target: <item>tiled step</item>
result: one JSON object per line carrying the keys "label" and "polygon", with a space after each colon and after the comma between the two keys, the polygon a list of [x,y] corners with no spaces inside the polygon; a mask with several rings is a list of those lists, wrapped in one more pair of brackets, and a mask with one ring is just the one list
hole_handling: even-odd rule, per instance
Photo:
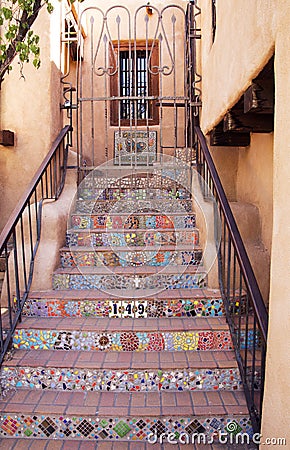
{"label": "tiled step", "polygon": [[129,351],[144,352],[153,352],[165,350],[170,351],[183,351],[232,350],[232,342],[225,318],[220,317],[216,318],[198,318],[194,320],[186,318],[141,319],[133,321],[129,319],[83,318],[70,319],[66,318],[24,318],[16,330],[13,340],[14,349],[40,349],[96,351],[111,351],[124,352]]}
{"label": "tiled step", "polygon": [[220,392],[145,392],[124,393],[102,392],[68,392],[46,391],[28,391],[20,388],[7,399],[1,401],[0,437],[23,437],[33,439],[41,438],[79,440],[94,440],[94,442],[119,441],[132,441],[143,442],[149,438],[153,439],[156,432],[157,438],[163,433],[186,433],[189,437],[194,433],[202,433],[210,439],[218,431],[231,433],[240,431],[252,435],[252,430],[243,393],[239,391],[231,392],[226,391]]}
{"label": "tiled step", "polygon": [[67,352],[59,350],[61,359],[52,351],[43,352],[39,350],[23,351],[19,350],[12,361],[7,361],[1,371],[0,375],[2,390],[17,388],[92,391],[129,391],[133,392],[144,391],[156,391],[215,390],[239,390],[242,386],[238,368],[231,351],[223,351],[220,358],[218,352],[208,351],[203,357],[193,358],[190,352],[157,352],[149,359],[146,353],[141,354],[130,352],[123,354],[98,353],[90,352],[86,359],[83,352],[71,351],[70,360],[66,362]]}
{"label": "tiled step", "polygon": [[[80,185],[82,189],[86,189],[115,190],[141,190],[146,189],[175,191],[180,189],[187,190],[188,184],[183,182],[184,180],[189,181],[190,168],[188,171],[184,171],[184,166],[180,168],[174,167],[170,168],[168,162],[166,162],[166,168],[160,167],[147,166],[144,173],[144,167],[139,172],[137,167],[132,170],[127,168],[125,170],[116,166],[106,169],[101,172],[90,173],[87,177],[83,179]],[[182,175],[179,179],[173,174]]]}
{"label": "tiled step", "polygon": [[172,189],[169,188],[165,189],[157,189],[153,187],[140,189],[124,188],[119,187],[100,189],[97,181],[87,183],[84,180],[78,188],[78,200],[89,200],[100,201],[115,200],[117,201],[124,198],[127,200],[147,200],[153,198],[157,198],[186,199],[190,199],[190,193],[182,187],[177,187],[176,185],[172,185]]}
{"label": "tiled step", "polygon": [[81,269],[75,268],[57,269],[53,275],[53,289],[57,290],[72,289],[78,290],[87,289],[95,289],[104,290],[110,293],[124,297],[130,296],[127,290],[142,289],[146,296],[150,295],[164,289],[189,289],[204,288],[206,285],[206,276],[208,275],[196,266],[171,266],[159,267],[145,265],[147,266],[125,267],[106,266],[100,267],[82,267]]}
{"label": "tiled step", "polygon": [[169,370],[173,368],[177,369],[226,369],[237,368],[237,364],[234,351],[230,350],[222,350],[218,352],[209,350],[201,352],[186,351],[172,352],[167,351],[145,352],[141,352],[137,353],[133,351],[123,352],[103,352],[71,350],[72,351],[60,350],[56,351],[52,350],[48,350],[44,352],[40,350],[23,350],[18,349],[13,351],[13,358],[5,360],[4,366],[9,368],[30,366],[36,368],[40,367],[79,368],[106,370],[150,370],[156,369]]}
{"label": "tiled step", "polygon": [[202,258],[202,253],[201,249],[190,250],[184,246],[165,246],[161,248],[157,247],[143,248],[142,247],[126,248],[113,245],[110,247],[97,247],[95,250],[90,247],[85,247],[63,248],[60,250],[61,268],[80,267],[101,267],[105,266],[112,267],[120,266],[125,267],[132,267],[148,265],[149,266],[160,267],[181,265],[182,266],[200,266]]}
{"label": "tiled step", "polygon": [[162,214],[151,212],[136,212],[132,214],[130,212],[114,213],[107,215],[103,213],[98,214],[91,210],[87,213],[73,213],[71,217],[71,225],[73,229],[94,229],[98,230],[103,229],[115,231],[113,230],[151,229],[158,229],[158,231],[161,229],[189,229],[196,228],[195,223],[195,214],[190,214],[179,212],[171,212],[167,214],[165,210]]}
{"label": "tiled step", "polygon": [[134,212],[138,208],[161,211],[164,213],[169,213],[181,211],[192,212],[192,199],[157,199],[154,198],[150,200],[140,200],[136,206],[136,200],[129,201],[124,198],[118,201],[114,200],[99,201],[91,200],[77,200],[76,203],[75,209],[77,213],[84,213],[99,214],[110,213],[116,211],[120,212],[126,210]]}
{"label": "tiled step", "polygon": [[[38,439],[33,438],[29,440],[30,450],[98,450],[96,449],[105,450],[172,450],[172,443],[163,442],[162,444],[158,443],[154,444],[144,441],[122,441],[117,440],[114,442],[110,441],[97,443],[93,441],[75,441],[68,439]],[[191,444],[181,443],[179,445],[174,443],[174,449],[179,450],[256,450],[256,446],[252,444],[243,444],[231,445],[231,447],[227,447],[223,444]],[[15,450],[19,448],[27,450],[27,438],[18,438],[0,439],[1,450]]]}
{"label": "tiled step", "polygon": [[[52,317],[114,317],[122,318],[129,317],[134,318],[145,317],[207,317],[224,316],[224,311],[223,302],[219,291],[215,290],[202,290],[196,289],[194,293],[187,289],[178,291],[162,291],[154,297],[144,297],[141,289],[138,293],[137,298],[126,298],[126,299],[111,297],[103,292],[91,290],[89,291],[59,291],[31,292],[24,306],[23,313],[24,316]],[[136,294],[136,290],[132,295]]]}
{"label": "tiled step", "polygon": [[95,415],[108,417],[129,416],[145,417],[144,415],[152,417],[168,416],[177,417],[182,413],[191,416],[224,415],[247,415],[244,395],[243,391],[201,392],[197,391],[179,392],[136,392],[132,393],[128,392],[119,393],[107,392],[79,392],[75,391],[65,392],[34,390],[19,389],[13,395],[9,404],[0,400],[1,412],[15,412],[19,409],[20,397],[23,401],[23,413],[27,412],[30,405],[30,413],[53,414]]}
{"label": "tiled step", "polygon": [[161,246],[176,244],[177,245],[186,245],[192,248],[198,246],[199,242],[199,233],[197,229],[190,229],[176,230],[171,229],[167,230],[163,229],[154,230],[144,229],[138,229],[134,230],[124,229],[104,230],[106,229],[100,230],[92,229],[88,232],[87,230],[69,230],[66,234],[66,246],[69,247],[82,246],[97,247],[105,247],[114,245],[135,247],[136,246],[144,246],[149,247],[158,245]]}

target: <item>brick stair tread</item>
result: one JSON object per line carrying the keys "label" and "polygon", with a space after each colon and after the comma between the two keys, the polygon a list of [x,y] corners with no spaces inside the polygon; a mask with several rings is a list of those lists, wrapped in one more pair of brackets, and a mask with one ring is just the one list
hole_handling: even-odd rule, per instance
{"label": "brick stair tread", "polygon": [[189,415],[198,416],[233,415],[249,415],[243,391],[205,391],[161,392],[105,392],[89,391],[85,392],[73,391],[47,391],[19,389],[0,401],[0,406],[2,413],[10,414],[15,413],[41,414],[48,415],[57,414],[78,416],[82,415],[98,417],[120,417],[124,416],[139,417],[153,417]]}
{"label": "brick stair tread", "polygon": [[41,317],[23,317],[22,322],[18,324],[17,329],[35,329],[44,330],[48,328],[52,330],[81,331],[107,332],[138,331],[150,332],[157,331],[187,331],[191,332],[200,331],[228,330],[228,326],[225,317],[197,317],[194,319],[186,317],[162,318],[150,318],[134,320],[130,318],[124,318],[120,319],[114,318],[83,318]]}
{"label": "brick stair tread", "polygon": [[[150,301],[166,299],[200,299],[221,298],[220,290],[207,288],[203,289],[195,288],[197,289],[187,289],[163,290],[155,295],[145,296],[147,292],[142,289],[135,290],[130,293],[130,289],[125,291],[129,294],[132,294],[132,299],[140,299]],[[81,300],[98,299],[96,300],[109,299],[119,301],[125,300],[120,295],[116,296],[96,289],[92,289],[88,290],[55,290],[35,291],[29,292],[29,299],[50,299],[73,300]],[[128,299],[127,294],[125,299]]]}
{"label": "brick stair tread", "polygon": [[146,252],[151,251],[149,252],[157,251],[155,252],[162,251],[173,251],[171,252],[180,251],[202,251],[202,248],[199,246],[195,246],[188,244],[159,245],[159,246],[154,245],[150,246],[117,246],[113,244],[106,246],[80,246],[78,245],[69,247],[65,246],[59,249],[62,252],[97,252],[106,251],[134,252],[139,251]]}
{"label": "brick stair tread", "polygon": [[176,275],[189,274],[204,273],[202,266],[195,266],[191,265],[187,266],[178,265],[156,266],[150,266],[145,265],[141,266],[129,266],[125,267],[119,266],[101,266],[103,267],[82,266],[80,271],[78,268],[59,268],[54,271],[54,274],[81,275],[112,275],[116,274],[125,275],[152,275],[171,274]]}
{"label": "brick stair tread", "polygon": [[5,361],[4,366],[10,368],[14,367],[68,368],[107,370],[160,370],[171,370],[189,369],[193,370],[198,369],[222,369],[237,368],[237,364],[234,352],[231,350],[218,352],[214,351],[192,352],[188,351],[172,352],[167,351],[153,352],[102,352],[71,350],[72,351],[60,350],[49,350],[45,351],[39,350],[17,350],[14,354],[12,359]]}
{"label": "brick stair tread", "polygon": [[[227,450],[224,444],[200,444],[196,445],[192,444],[186,444],[174,445],[173,448],[171,443],[166,443],[161,444],[157,443],[152,448],[152,444],[140,441],[133,442],[127,441],[107,441],[105,442],[101,441],[98,443],[94,441],[85,441],[74,439],[73,440],[68,438],[64,440],[55,438],[53,440],[45,439],[29,439],[29,450],[94,450],[98,449],[103,450],[170,450],[177,450]],[[27,450],[28,448],[27,438],[5,438],[0,440],[1,450]],[[231,450],[256,450],[256,446],[244,444],[245,445],[232,445],[230,446]]]}

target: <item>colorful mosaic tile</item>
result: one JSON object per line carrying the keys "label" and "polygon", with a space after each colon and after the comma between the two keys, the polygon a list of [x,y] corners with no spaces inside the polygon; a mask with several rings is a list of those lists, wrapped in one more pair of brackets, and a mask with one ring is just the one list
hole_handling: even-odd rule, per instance
{"label": "colorful mosaic tile", "polygon": [[149,213],[145,214],[136,213],[132,215],[124,214],[124,212],[120,215],[107,215],[95,213],[92,211],[88,211],[87,215],[73,214],[71,220],[72,229],[105,229],[109,230],[130,229],[166,229],[170,228],[181,229],[192,229],[196,228],[195,218],[195,214],[190,214],[186,215],[181,213],[173,215],[169,215]]}
{"label": "colorful mosaic tile", "polygon": [[129,274],[125,275],[102,275],[72,274],[53,274],[53,289],[58,290],[63,290],[72,289],[76,290],[97,289],[103,290],[107,292],[118,290],[118,291],[122,290],[122,296],[125,297],[125,289],[148,289],[154,292],[166,289],[193,289],[206,287],[206,273],[186,273],[179,275],[168,274],[160,273],[152,275],[133,275]]}
{"label": "colorful mosaic tile", "polygon": [[133,162],[136,164],[150,165],[154,162],[156,162],[157,156],[157,131],[139,131],[141,130],[134,131],[120,130],[114,132],[114,164],[119,165],[129,165]]}
{"label": "colorful mosaic tile", "polygon": [[190,192],[182,187],[174,186],[171,188],[159,189],[145,188],[141,189],[123,188],[118,187],[116,188],[110,188],[100,189],[97,184],[91,180],[84,180],[78,188],[78,200],[92,200],[103,201],[114,200],[116,201],[125,198],[128,200],[145,200],[149,198],[159,198],[190,199]]}
{"label": "colorful mosaic tile", "polygon": [[180,435],[187,436],[190,443],[195,433],[204,433],[205,437],[209,439],[217,440],[219,431],[223,433],[233,434],[233,428],[249,435],[249,439],[253,436],[253,432],[249,416],[226,417],[222,416],[210,417],[165,417],[161,419],[153,417],[120,417],[106,418],[90,416],[65,416],[51,415],[47,416],[38,414],[33,415],[15,414],[9,416],[2,413],[0,417],[0,438],[10,438],[45,439],[50,438],[57,439],[107,441],[148,441],[152,443],[163,435],[174,434],[177,440]]}
{"label": "colorful mosaic tile", "polygon": [[[118,204],[115,200],[110,200],[101,202],[93,200],[76,200],[76,208],[75,212],[78,214],[107,214],[113,211],[119,207],[120,208],[122,204]],[[161,210],[167,213],[174,213],[177,209],[180,211],[186,211],[190,213],[192,209],[192,201],[187,199],[171,200],[166,199],[164,205],[164,198],[163,201],[163,209],[160,204],[161,200],[157,200],[153,198],[153,199],[147,201],[148,205],[143,205],[144,209],[157,210]],[[118,202],[123,203],[122,208],[124,211],[124,203],[127,202],[128,211],[134,211],[136,208],[136,201],[131,200],[131,206],[130,204],[130,200],[124,199]]]}
{"label": "colorful mosaic tile", "polygon": [[[183,184],[175,178],[166,177],[163,168],[159,168],[155,167],[153,173],[148,173],[144,174],[140,173],[132,173],[120,176],[119,169],[116,176],[110,169],[110,173],[105,176],[101,175],[101,177],[96,171],[92,172],[81,181],[80,189],[96,190],[97,195],[106,195],[101,192],[116,192],[120,195],[120,192],[133,191],[152,190],[153,192],[159,190],[163,192],[165,190],[175,192],[177,189],[182,191],[189,192],[189,189],[185,189],[188,183]],[[183,166],[183,172],[184,170],[184,164]],[[93,197],[97,199],[97,196]]]}
{"label": "colorful mosaic tile", "polygon": [[23,310],[23,315],[32,317],[36,316],[43,317],[109,317],[116,318],[161,317],[207,317],[224,316],[224,309],[222,299],[175,299],[153,300],[140,300],[130,299],[122,301],[89,299],[91,300],[66,300],[55,299],[45,300],[40,298],[38,299],[28,299],[25,304]]}
{"label": "colorful mosaic tile", "polygon": [[254,347],[257,349],[261,347],[261,336],[259,330],[253,331],[255,330],[248,330],[247,334],[245,330],[241,330],[240,333],[240,348],[245,350],[246,346],[249,349],[253,349]]}
{"label": "colorful mosaic tile", "polygon": [[[139,251],[131,249],[130,251],[124,250],[118,250],[96,251],[92,250],[82,251],[75,250],[62,250],[60,254],[62,268],[77,267],[84,267],[121,266],[125,267],[136,266],[159,266],[161,267],[170,265],[193,266],[197,266],[201,264],[202,254],[201,250],[183,251],[170,251],[161,249],[152,251],[147,249],[145,250]],[[118,241],[113,244],[118,246]]]}
{"label": "colorful mosaic tile", "polygon": [[114,332],[110,333],[106,332],[100,333],[93,331],[76,331],[40,330],[33,329],[29,330],[21,329],[17,329],[13,338],[13,344],[15,349],[58,349],[91,351],[89,350],[102,351],[156,351],[167,350],[172,351],[195,350],[228,350],[232,349],[232,343],[229,331],[217,332],[219,331],[195,332],[188,331],[176,332],[138,332],[132,331]]}

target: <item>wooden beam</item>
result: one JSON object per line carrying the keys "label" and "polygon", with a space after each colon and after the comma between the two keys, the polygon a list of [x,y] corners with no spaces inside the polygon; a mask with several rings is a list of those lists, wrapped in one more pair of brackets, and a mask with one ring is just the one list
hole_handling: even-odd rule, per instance
{"label": "wooden beam", "polygon": [[1,130],[0,133],[0,145],[7,146],[14,146],[14,132],[13,132],[9,130]]}
{"label": "wooden beam", "polygon": [[213,146],[239,147],[246,147],[250,145],[250,132],[232,132],[230,131],[224,132],[223,127],[223,122],[222,122],[210,132],[210,145]]}
{"label": "wooden beam", "polygon": [[253,82],[244,94],[244,113],[248,113],[252,112],[262,114],[274,114],[274,84],[272,79],[268,79],[266,80],[260,80]]}
{"label": "wooden beam", "polygon": [[245,132],[264,133],[268,133],[273,131],[274,127],[274,118],[273,114],[264,114],[250,113],[245,114],[239,111],[232,110],[227,113],[223,120],[223,132]]}

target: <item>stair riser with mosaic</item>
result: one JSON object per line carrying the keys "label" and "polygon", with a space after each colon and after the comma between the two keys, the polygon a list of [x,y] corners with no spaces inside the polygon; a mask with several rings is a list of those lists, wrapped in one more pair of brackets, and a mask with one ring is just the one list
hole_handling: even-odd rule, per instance
{"label": "stair riser with mosaic", "polygon": [[83,182],[78,189],[78,200],[108,201],[117,201],[122,199],[135,200],[147,200],[153,198],[159,198],[159,199],[167,197],[168,198],[180,200],[190,199],[190,193],[186,189],[182,188],[177,188],[172,186],[172,189],[169,188],[165,189],[155,189],[151,188],[143,189],[134,189],[134,187],[128,188],[111,188],[101,189],[97,187],[91,183],[91,186],[87,186]]}
{"label": "stair riser with mosaic", "polygon": [[141,230],[116,230],[108,232],[104,230],[99,231],[95,230],[90,230],[90,232],[80,230],[78,231],[68,231],[66,235],[66,247],[73,247],[77,246],[82,247],[110,247],[113,245],[134,247],[135,246],[141,247],[162,246],[175,244],[186,245],[190,246],[191,248],[199,245],[199,234],[197,229],[177,230],[171,231],[157,230],[153,231],[149,230]]}
{"label": "stair riser with mosaic", "polygon": [[185,273],[181,275],[177,275],[160,273],[146,276],[146,275],[137,276],[132,274],[120,275],[112,275],[76,274],[62,273],[64,274],[53,274],[53,289],[58,290],[68,290],[72,289],[76,290],[97,289],[108,292],[109,291],[116,291],[116,295],[120,295],[118,293],[122,293],[122,297],[126,297],[126,290],[142,289],[154,292],[159,292],[166,289],[193,289],[204,288],[206,285],[206,273],[201,273],[191,274]]}
{"label": "stair riser with mosaic", "polygon": [[194,435],[204,434],[204,442],[218,442],[219,432],[234,437],[238,432],[252,437],[253,431],[249,417],[244,415],[227,416],[219,415],[208,417],[204,416],[188,417],[184,416],[164,417],[151,417],[145,418],[137,417],[99,417],[82,415],[82,417],[50,414],[49,416],[36,413],[30,415],[24,414],[1,415],[0,437],[12,437],[65,440],[87,440],[97,442],[128,441],[144,443],[147,439],[152,443],[160,442],[160,435],[164,436],[162,442],[166,442],[165,436],[169,435],[174,436],[180,444],[196,442]]}
{"label": "stair riser with mosaic", "polygon": [[168,351],[201,351],[232,350],[232,341],[229,331],[166,331],[136,332],[132,331],[120,332],[104,332],[100,333],[93,331],[77,331],[53,330],[49,329],[45,330],[33,329],[28,330],[19,328],[17,329],[13,338],[13,344],[15,349],[68,350],[97,351],[116,351],[120,352],[127,351],[145,352]]}
{"label": "stair riser with mosaic", "polygon": [[99,300],[95,299],[81,300],[70,300],[52,299],[48,300],[40,299],[28,299],[24,305],[23,316],[37,317],[101,317],[124,318],[147,318],[176,317],[216,317],[224,315],[223,301],[219,298],[213,299],[173,299],[155,300],[151,299],[143,300],[137,300],[133,299],[129,300]]}
{"label": "stair riser with mosaic", "polygon": [[7,367],[1,370],[0,376],[1,384],[5,386],[5,389],[22,388],[46,390],[100,391],[121,391],[138,392],[143,391],[147,392],[152,391],[156,392],[161,391],[188,391],[237,390],[241,389],[241,381],[238,368],[214,369],[198,369],[192,370],[188,369],[170,370],[151,369],[147,371],[141,370],[102,370],[78,368],[43,368],[28,367],[22,368],[18,367],[10,368]]}
{"label": "stair riser with mosaic", "polygon": [[61,268],[82,267],[100,267],[107,266],[111,267],[146,266],[163,267],[168,265],[172,266],[176,265],[181,266],[199,266],[202,258],[202,252],[198,250],[194,251],[174,251],[158,249],[159,250],[144,250],[140,251],[132,250],[124,250],[122,249],[113,251],[109,250],[105,251],[94,251],[90,250],[82,251],[78,251],[74,248],[73,250],[62,250],[60,254],[61,264]]}
{"label": "stair riser with mosaic", "polygon": [[103,214],[96,214],[91,211],[91,214],[87,215],[73,214],[71,220],[72,229],[89,229],[118,230],[153,229],[160,230],[191,229],[195,228],[195,214],[185,215],[180,214],[172,215],[148,213],[122,214],[107,215]]}
{"label": "stair riser with mosaic", "polygon": [[[173,213],[178,211],[183,212],[192,212],[192,200],[176,200],[168,202],[166,199],[153,199],[149,201],[145,200],[141,202],[144,204],[136,206],[136,201],[132,202],[133,203],[127,205],[129,211],[133,212],[137,212],[140,207],[148,209],[160,211],[168,213]],[[125,210],[121,207],[128,201],[124,198],[123,199],[117,200],[97,201],[93,200],[76,200],[76,213],[86,213],[97,214],[108,213],[116,211]],[[162,208],[162,204],[165,202],[164,208]]]}
{"label": "stair riser with mosaic", "polygon": [[[91,174],[82,180],[80,186],[80,190],[83,190],[97,194],[94,198],[100,195],[107,197],[111,191],[121,194],[124,192],[132,192],[141,193],[148,190],[168,192],[169,195],[179,191],[182,197],[184,195],[188,195],[190,184],[190,178],[187,173],[186,175],[181,177],[180,181],[177,181],[176,177],[166,177],[163,170],[156,171],[155,169],[153,173],[149,173],[150,170],[147,166],[145,175],[141,173],[136,174],[124,175],[117,171],[115,175],[110,173],[110,177],[103,173],[103,176],[95,176],[98,174]],[[182,180],[186,180],[188,181],[182,185]]]}

